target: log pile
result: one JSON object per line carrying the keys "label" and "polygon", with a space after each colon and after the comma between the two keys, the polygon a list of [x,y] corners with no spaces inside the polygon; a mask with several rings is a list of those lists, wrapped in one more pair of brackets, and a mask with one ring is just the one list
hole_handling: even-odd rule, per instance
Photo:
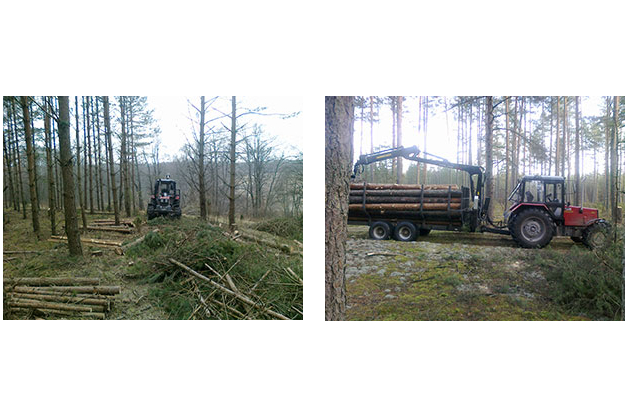
{"label": "log pile", "polygon": [[106,286],[100,285],[100,280],[96,278],[41,278],[5,278],[3,282],[4,302],[4,310],[12,315],[29,317],[36,316],[45,316],[49,318],[74,318],[105,319],[105,314],[111,310],[113,303],[114,296],[121,293],[121,286]]}
{"label": "log pile", "polygon": [[462,209],[463,191],[456,185],[420,185],[356,183],[350,185],[349,210],[348,216],[350,220],[366,220],[370,218],[384,218],[418,220],[430,220],[434,224],[453,223],[453,219],[459,219],[458,212]]}

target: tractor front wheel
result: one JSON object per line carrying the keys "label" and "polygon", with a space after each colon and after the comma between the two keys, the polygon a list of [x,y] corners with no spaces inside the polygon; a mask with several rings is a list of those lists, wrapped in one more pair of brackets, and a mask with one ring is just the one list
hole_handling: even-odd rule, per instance
{"label": "tractor front wheel", "polygon": [[551,241],[553,234],[553,229],[554,223],[548,213],[543,210],[535,208],[531,208],[520,211],[512,220],[510,230],[514,239],[521,247],[528,248],[543,248]]}
{"label": "tractor front wheel", "polygon": [[603,220],[599,220],[585,229],[582,238],[582,242],[591,250],[601,249],[607,247],[612,242],[611,225],[607,222]]}

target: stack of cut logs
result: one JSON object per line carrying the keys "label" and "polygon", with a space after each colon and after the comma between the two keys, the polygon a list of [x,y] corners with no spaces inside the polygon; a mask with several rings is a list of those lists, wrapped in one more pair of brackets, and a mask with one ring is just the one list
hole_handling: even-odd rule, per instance
{"label": "stack of cut logs", "polygon": [[367,220],[368,216],[376,219],[383,218],[415,220],[424,219],[431,220],[432,224],[451,223],[455,216],[448,211],[457,211],[461,210],[462,190],[456,185],[420,185],[356,183],[350,185],[349,220]]}
{"label": "stack of cut logs", "polygon": [[3,282],[5,312],[19,316],[44,316],[50,318],[80,318],[105,319],[105,314],[110,311],[113,303],[114,295],[119,294],[121,290],[120,286],[106,286],[100,285],[100,280],[96,278],[43,278],[5,278]]}
{"label": "stack of cut logs", "polygon": [[116,225],[114,220],[110,219],[103,219],[99,220],[94,220],[92,225],[87,226],[87,231],[101,231],[121,233],[126,234],[130,234],[134,232],[135,225],[132,221],[128,220],[121,220],[119,225]]}

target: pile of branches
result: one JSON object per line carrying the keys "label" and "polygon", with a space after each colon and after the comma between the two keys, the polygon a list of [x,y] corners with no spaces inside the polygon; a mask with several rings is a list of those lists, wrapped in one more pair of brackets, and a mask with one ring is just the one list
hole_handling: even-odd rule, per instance
{"label": "pile of branches", "polygon": [[10,317],[31,318],[36,317],[57,318],[74,318],[105,319],[105,314],[111,310],[114,296],[121,293],[121,286],[108,286],[100,285],[100,280],[96,278],[50,278],[38,277],[36,278],[5,278],[3,282],[3,295],[5,315]]}
{"label": "pile of branches", "polygon": [[[127,249],[126,254],[139,257],[136,264],[129,268],[130,275],[144,278],[147,282],[160,284],[153,291],[163,309],[174,319],[302,319],[302,256],[296,252],[288,252],[263,241],[242,242],[240,236],[234,237],[220,229],[198,221],[181,219],[176,225],[164,221],[159,231],[148,233],[145,238]],[[154,273],[147,278],[147,271]]]}
{"label": "pile of branches", "polygon": [[[176,260],[170,258],[168,261],[192,276],[188,279],[191,285],[191,291],[197,299],[199,303],[191,315],[193,317],[200,313],[209,319],[257,319],[266,318],[286,320],[291,319],[274,309],[255,294],[256,285],[246,291],[238,288],[231,277],[227,272],[222,275],[206,264],[207,268],[216,276],[216,280],[209,278]],[[304,281],[288,267],[287,271],[295,281],[295,285],[301,287]],[[300,310],[294,307],[292,308],[302,314]]]}

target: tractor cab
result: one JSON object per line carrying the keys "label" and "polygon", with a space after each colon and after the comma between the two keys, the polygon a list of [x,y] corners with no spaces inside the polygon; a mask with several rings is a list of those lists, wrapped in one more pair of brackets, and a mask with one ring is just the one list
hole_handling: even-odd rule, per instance
{"label": "tractor cab", "polygon": [[566,207],[565,204],[565,181],[563,177],[553,176],[524,176],[519,182],[510,195],[508,199],[511,203],[509,210],[505,213],[507,223],[510,216],[519,208],[524,205],[538,206],[547,209],[551,217],[556,221],[561,221]]}

